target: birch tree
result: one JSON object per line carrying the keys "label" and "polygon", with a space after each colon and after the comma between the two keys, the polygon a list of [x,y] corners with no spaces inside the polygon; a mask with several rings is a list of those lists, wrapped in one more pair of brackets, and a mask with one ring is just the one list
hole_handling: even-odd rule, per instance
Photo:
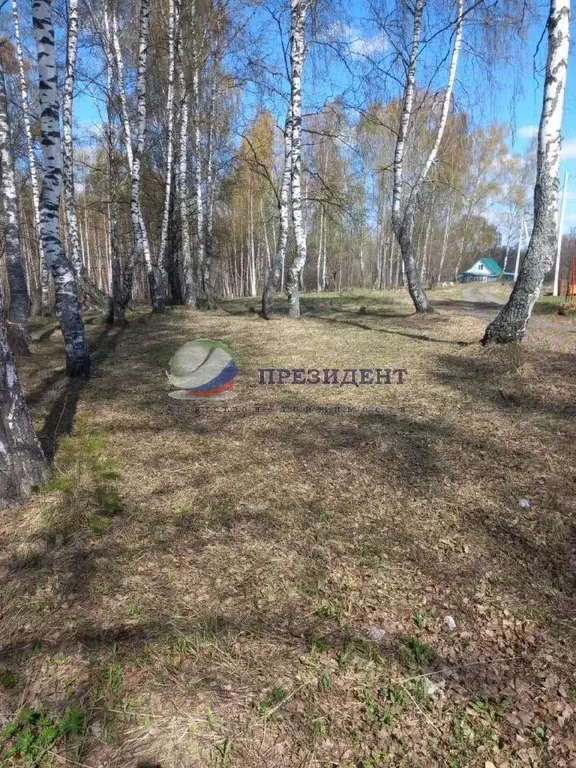
{"label": "birch tree", "polygon": [[180,120],[179,143],[178,186],[178,205],[180,217],[181,237],[181,267],[183,291],[183,304],[194,309],[197,303],[197,287],[194,273],[191,249],[187,194],[188,180],[188,164],[189,98],[184,69],[183,33],[182,28],[182,0],[176,0],[176,6],[178,23],[176,58],[176,65],[179,90],[179,106]]}
{"label": "birch tree", "polygon": [[92,299],[108,322],[113,322],[114,314],[111,300],[88,276],[84,262],[80,240],[74,186],[73,136],[72,132],[73,100],[78,39],[78,0],[69,0],[68,9],[67,40],[66,70],[63,97],[63,123],[62,146],[63,164],[62,173],[70,259],[74,268],[76,279],[80,290]]}
{"label": "birch tree", "polygon": [[205,227],[205,275],[204,279],[208,286],[210,292],[209,301],[212,305],[215,305],[214,293],[211,270],[212,264],[213,238],[214,203],[216,188],[216,180],[214,170],[214,156],[217,85],[218,74],[216,54],[214,58],[211,76],[210,99],[208,120],[209,124],[208,129],[206,172],[206,204]]}
{"label": "birch tree", "polygon": [[10,298],[7,330],[12,350],[23,353],[28,353],[28,321],[29,299],[28,290],[21,258],[20,245],[20,230],[17,192],[14,169],[14,161],[3,65],[0,58],[0,167],[2,182],[2,187],[0,192],[4,222],[4,249],[8,282],[10,289]]}
{"label": "birch tree", "polygon": [[285,262],[285,257],[289,227],[289,205],[291,177],[292,141],[292,109],[289,103],[287,113],[284,130],[284,166],[278,198],[279,220],[279,233],[273,265],[269,271],[262,298],[262,315],[266,318],[270,318],[273,308],[274,293],[279,290]]}
{"label": "birch tree", "polygon": [[34,220],[35,231],[38,248],[41,285],[41,309],[44,314],[48,313],[49,307],[49,275],[45,257],[41,233],[38,174],[32,134],[29,100],[19,19],[18,0],[12,0],[12,7],[15,42],[18,66],[19,83],[22,106],[22,112],[25,135],[31,185]]}
{"label": "birch tree", "polygon": [[2,285],[0,281],[0,510],[10,503],[26,496],[37,486],[41,485],[48,477],[48,466],[35,432],[19,381],[4,322],[4,298]]}
{"label": "birch tree", "polygon": [[194,112],[193,139],[193,149],[195,160],[194,185],[194,193],[196,209],[196,231],[197,247],[196,251],[198,268],[198,284],[204,293],[210,309],[215,307],[214,298],[211,285],[208,264],[206,260],[204,206],[202,190],[203,184],[200,119],[200,86],[199,57],[195,52],[193,67],[192,88]]}
{"label": "birch tree", "polygon": [[413,114],[416,83],[416,66],[421,47],[422,19],[426,0],[416,0],[413,13],[414,17],[411,49],[408,63],[400,121],[394,155],[393,174],[392,227],[401,250],[408,289],[417,312],[426,312],[429,308],[429,302],[422,288],[418,273],[413,238],[415,219],[419,206],[419,196],[425,181],[436,159],[445,129],[451,103],[452,94],[461,46],[464,19],[463,10],[463,0],[456,0],[457,8],[454,41],[448,74],[448,78],[435,140],[422,169],[410,191],[406,195],[404,176],[407,137]]}
{"label": "birch tree", "polygon": [[547,24],[548,45],[542,109],[538,134],[537,167],[534,195],[534,224],[527,251],[510,298],[498,315],[487,327],[482,344],[522,341],[534,306],[538,298],[546,274],[552,266],[556,252],[557,240],[556,224],[558,205],[559,171],[561,143],[561,133],[569,51],[570,21],[570,0],[551,0]]}
{"label": "birch tree", "polygon": [[134,269],[138,260],[143,259],[146,271],[153,311],[162,311],[165,306],[153,262],[146,228],[141,209],[141,165],[145,144],[147,120],[147,88],[146,81],[148,54],[149,22],[150,10],[149,0],[140,0],[140,11],[137,76],[136,81],[137,122],[134,148],[132,144],[132,133],[129,120],[124,80],[124,71],[123,60],[118,37],[116,15],[112,20],[112,34],[122,118],[128,163],[130,172],[131,188],[130,208],[133,236],[133,244],[131,256],[124,272],[123,305],[128,306],[132,293]]}
{"label": "birch tree", "polygon": [[114,85],[114,54],[112,38],[111,23],[113,11],[112,0],[107,0],[103,15],[103,45],[106,62],[106,104],[107,116],[106,135],[108,168],[107,179],[107,210],[108,240],[110,245],[111,277],[111,286],[112,302],[115,322],[119,325],[125,325],[125,308],[122,303],[123,297],[123,271],[118,236],[118,205],[117,201],[118,173],[118,167],[116,147],[117,137],[115,114],[116,89]]}
{"label": "birch tree", "polygon": [[62,153],[56,64],[51,0],[33,0],[32,7],[34,33],[37,45],[44,175],[40,199],[40,206],[42,237],[46,262],[53,275],[56,292],[56,309],[66,346],[67,372],[70,377],[88,377],[90,372],[90,356],[83,323],[79,312],[76,282],[72,266],[64,254],[59,233],[59,215],[62,175]]}
{"label": "birch tree", "polygon": [[166,258],[170,212],[170,205],[172,190],[172,178],[174,147],[174,106],[175,50],[176,19],[175,0],[169,0],[168,28],[167,32],[168,44],[168,84],[166,108],[167,112],[167,141],[166,174],[159,254],[158,259],[158,266],[163,265]]}
{"label": "birch tree", "polygon": [[291,175],[292,219],[296,244],[296,255],[288,271],[287,280],[287,291],[289,299],[289,316],[294,317],[300,316],[299,283],[307,258],[307,246],[302,211],[301,184],[301,140],[302,118],[302,77],[305,55],[305,31],[306,15],[311,0],[291,0],[291,39],[290,46],[291,80]]}

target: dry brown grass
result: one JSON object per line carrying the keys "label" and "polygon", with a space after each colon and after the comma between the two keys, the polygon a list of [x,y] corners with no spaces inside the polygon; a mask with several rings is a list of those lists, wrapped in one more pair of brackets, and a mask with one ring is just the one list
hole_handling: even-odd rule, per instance
{"label": "dry brown grass", "polygon": [[[2,595],[0,666],[17,675],[17,686],[0,692],[0,715],[9,716],[25,703],[60,712],[71,700],[87,709],[89,726],[77,750],[60,745],[56,764],[116,767],[144,765],[291,768],[298,766],[570,766],[576,762],[574,684],[576,529],[576,408],[574,324],[563,318],[543,319],[522,348],[481,349],[482,318],[469,315],[457,292],[436,293],[437,311],[430,317],[413,316],[404,297],[365,292],[360,296],[307,297],[305,318],[265,321],[245,311],[250,302],[235,302],[215,314],[173,310],[160,317],[140,316],[123,333],[92,330],[98,364],[93,381],[81,390],[65,389],[59,340],[44,340],[22,370],[28,394],[47,449],[57,441],[53,489],[5,515],[0,526]],[[191,405],[170,400],[163,368],[178,345],[195,337],[214,337],[230,343],[241,367],[235,411],[195,413]],[[258,386],[259,367],[408,368],[404,387]],[[311,413],[256,412],[252,406],[311,405]],[[349,412],[331,415],[313,409],[324,405],[347,405]],[[449,613],[458,625],[451,633],[442,622]]]}

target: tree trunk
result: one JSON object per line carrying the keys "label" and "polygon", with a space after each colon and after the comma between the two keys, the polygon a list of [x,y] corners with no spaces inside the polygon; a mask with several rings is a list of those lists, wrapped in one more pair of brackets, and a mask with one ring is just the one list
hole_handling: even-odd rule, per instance
{"label": "tree trunk", "polygon": [[114,108],[115,99],[114,78],[114,53],[112,41],[110,20],[112,15],[112,0],[107,0],[107,6],[104,11],[104,43],[106,59],[107,83],[106,105],[107,111],[107,129],[106,133],[108,166],[107,181],[107,192],[108,196],[107,213],[108,236],[110,252],[110,270],[111,274],[110,289],[115,323],[120,326],[125,325],[125,308],[122,302],[123,296],[123,273],[118,231],[118,213],[117,192],[119,184],[118,163],[116,151],[116,132]]}
{"label": "tree trunk", "polygon": [[81,246],[79,232],[74,187],[74,178],[72,120],[73,96],[75,77],[75,69],[78,39],[78,0],[69,0],[68,12],[66,72],[63,97],[62,176],[68,230],[69,251],[77,282],[81,291],[91,298],[98,307],[107,322],[113,323],[114,315],[111,298],[101,291],[89,276],[84,263]]}
{"label": "tree trunk", "polygon": [[28,316],[29,298],[27,285],[21,257],[20,244],[20,230],[17,192],[14,169],[11,134],[3,68],[0,60],[0,167],[2,183],[1,196],[2,208],[4,216],[4,246],[8,284],[10,288],[10,299],[7,330],[11,346],[14,351],[23,354],[29,354]]}
{"label": "tree trunk", "polygon": [[442,280],[442,276],[447,250],[448,238],[450,225],[451,223],[453,207],[453,199],[451,195],[449,211],[447,216],[443,235],[443,239],[441,255],[438,271],[434,278],[434,285],[437,285]]}
{"label": "tree trunk", "polygon": [[329,216],[325,215],[324,228],[323,251],[321,273],[321,287],[322,291],[326,290],[328,280],[327,259],[327,244],[329,225],[330,220]]}
{"label": "tree trunk", "polygon": [[[211,273],[212,261],[213,227],[214,200],[216,187],[214,169],[214,140],[217,87],[217,73],[213,70],[210,95],[208,139],[206,170],[206,211],[205,234],[205,281],[210,292],[209,301],[214,304],[214,294],[212,284],[212,277]],[[212,68],[216,68],[216,63],[214,63]]]}
{"label": "tree trunk", "polygon": [[49,274],[44,253],[41,230],[38,175],[32,135],[29,103],[24,60],[19,21],[18,0],[12,0],[12,7],[20,88],[23,119],[31,184],[35,231],[39,257],[41,292],[41,310],[43,314],[48,314],[50,301],[49,290]]}
{"label": "tree trunk", "polygon": [[302,212],[301,187],[301,149],[302,103],[301,99],[302,77],[305,53],[304,41],[306,14],[310,0],[291,0],[291,88],[292,132],[291,163],[292,177],[291,182],[292,204],[292,218],[296,243],[296,254],[288,271],[287,290],[289,301],[289,316],[297,318],[300,314],[299,283],[307,258],[307,247]]}
{"label": "tree trunk", "polygon": [[182,252],[181,263],[183,288],[182,292],[184,305],[193,308],[197,306],[197,286],[194,272],[191,249],[187,199],[188,177],[188,138],[189,118],[188,93],[185,80],[184,67],[184,55],[181,24],[182,24],[181,14],[182,0],[177,0],[177,17],[179,21],[176,45],[176,64],[179,87],[180,107],[179,161],[178,176],[178,196],[180,217]]}
{"label": "tree trunk", "polygon": [[41,485],[48,477],[48,467],[34,429],[30,415],[23,396],[4,324],[4,300],[2,288],[0,283],[0,509],[10,503],[26,496],[37,486]]}
{"label": "tree trunk", "polygon": [[160,244],[157,262],[162,284],[163,291],[167,291],[168,281],[165,264],[167,257],[168,228],[170,215],[170,207],[172,188],[172,173],[174,150],[173,144],[174,124],[174,90],[175,68],[175,39],[176,23],[175,0],[169,0],[168,39],[168,78],[167,111],[168,129],[167,142],[166,175],[164,195],[164,203],[161,230]]}
{"label": "tree trunk", "polygon": [[431,228],[432,222],[432,214],[430,213],[427,224],[425,234],[421,266],[420,279],[421,283],[427,279],[428,275],[428,247]]}
{"label": "tree trunk", "polygon": [[269,272],[262,298],[262,316],[269,318],[273,310],[274,293],[279,289],[284,269],[286,247],[288,238],[289,222],[289,199],[291,175],[292,143],[292,112],[291,105],[288,105],[284,131],[284,167],[278,200],[279,216],[279,233],[273,267]]}
{"label": "tree trunk", "polygon": [[566,86],[566,76],[569,51],[570,19],[570,0],[551,0],[547,25],[548,31],[548,48],[542,110],[538,138],[537,169],[534,197],[534,224],[527,252],[512,292],[507,303],[496,318],[487,326],[482,344],[522,341],[533,309],[538,298],[546,274],[552,266],[556,251],[557,241],[556,220],[558,205],[559,171],[563,109]]}
{"label": "tree trunk", "polygon": [[196,208],[196,248],[198,271],[198,283],[206,299],[209,309],[214,309],[215,305],[208,267],[206,260],[205,241],[205,224],[204,217],[203,186],[201,135],[200,126],[200,86],[198,57],[194,55],[194,65],[192,83],[194,114],[193,147],[195,162],[194,185]]}
{"label": "tree trunk", "polygon": [[42,235],[45,257],[54,279],[56,291],[57,314],[65,340],[67,360],[67,374],[72,377],[88,377],[90,372],[90,357],[83,323],[79,312],[75,276],[71,265],[64,254],[59,235],[59,212],[62,171],[62,157],[53,24],[51,12],[51,0],[35,0],[32,6],[34,31],[38,52],[38,60],[44,176],[40,200]]}
{"label": "tree trunk", "polygon": [[447,121],[462,39],[463,21],[463,0],[457,0],[458,11],[454,43],[440,120],[434,144],[431,149],[425,164],[409,194],[408,199],[403,207],[403,174],[406,139],[412,114],[416,81],[416,64],[420,49],[421,27],[425,0],[416,0],[414,11],[414,19],[412,45],[407,74],[402,111],[394,157],[394,171],[392,217],[392,227],[400,246],[404,265],[404,269],[409,292],[417,312],[426,312],[431,308],[418,276],[412,240],[415,216],[419,206],[419,194],[423,184],[432,166],[436,159]]}
{"label": "tree trunk", "polygon": [[112,36],[126,148],[131,184],[131,194],[130,207],[133,235],[133,246],[129,261],[124,272],[122,304],[125,308],[131,299],[132,293],[134,268],[140,259],[144,260],[153,312],[163,311],[164,302],[153,264],[147,232],[142,213],[140,193],[141,181],[141,163],[145,141],[147,114],[147,90],[146,81],[148,54],[149,20],[150,11],[149,0],[140,0],[140,15],[137,76],[136,85],[137,107],[137,126],[135,144],[133,149],[124,80],[124,66],[118,37],[116,18],[112,17]]}
{"label": "tree trunk", "polygon": [[321,274],[322,252],[324,221],[324,214],[323,205],[320,203],[318,234],[316,269],[316,292],[321,292]]}
{"label": "tree trunk", "polygon": [[249,252],[250,256],[249,269],[249,291],[251,296],[256,295],[256,263],[254,217],[253,212],[253,200],[252,181],[250,178],[249,189],[249,245],[250,247]]}

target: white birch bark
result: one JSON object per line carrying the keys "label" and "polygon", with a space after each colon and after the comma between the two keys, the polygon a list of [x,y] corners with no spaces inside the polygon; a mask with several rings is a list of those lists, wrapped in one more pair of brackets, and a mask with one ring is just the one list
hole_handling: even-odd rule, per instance
{"label": "white birch bark", "polygon": [[317,249],[316,270],[316,292],[321,292],[321,275],[322,253],[323,230],[324,220],[324,214],[323,205],[320,203],[319,210],[318,241]]}
{"label": "white birch bark", "polygon": [[107,119],[106,133],[108,162],[107,185],[108,195],[107,214],[107,233],[110,250],[110,290],[113,301],[114,321],[119,325],[125,325],[125,308],[122,303],[123,297],[123,274],[122,263],[118,238],[118,225],[117,186],[118,181],[116,151],[116,132],[114,106],[116,90],[114,86],[114,75],[115,59],[112,29],[112,0],[107,0],[103,18],[104,31],[103,40],[106,63],[107,88],[106,97]]}
{"label": "white birch bark", "polygon": [[439,123],[435,140],[426,161],[406,202],[403,205],[403,173],[406,143],[406,139],[412,116],[416,79],[416,64],[419,53],[422,28],[422,19],[425,0],[416,0],[414,11],[414,21],[412,43],[404,92],[403,106],[394,157],[394,171],[392,217],[393,230],[400,245],[409,292],[417,312],[426,312],[429,308],[429,303],[418,276],[416,261],[412,239],[419,194],[430,170],[436,159],[444,132],[451,103],[453,89],[461,46],[464,20],[463,9],[463,0],[456,0],[457,12],[454,43],[449,68],[447,85],[445,90]]}
{"label": "white birch bark", "polygon": [[179,108],[180,116],[178,182],[178,205],[180,216],[181,238],[181,250],[182,296],[184,305],[193,308],[197,306],[197,288],[193,264],[191,248],[189,219],[187,199],[188,181],[188,143],[189,115],[188,92],[184,70],[184,56],[181,23],[182,0],[176,0],[177,16],[179,20],[176,43],[176,64],[180,103]]}
{"label": "white birch bark", "polygon": [[62,159],[56,62],[55,57],[54,32],[51,10],[51,0],[33,0],[32,6],[34,33],[37,42],[44,176],[40,199],[41,227],[46,262],[53,275],[56,292],[57,314],[65,340],[67,360],[67,374],[72,377],[88,377],[90,372],[90,357],[83,323],[79,313],[75,275],[72,266],[64,254],[59,233],[59,214],[62,174]]}
{"label": "white birch bark", "polygon": [[143,258],[147,276],[152,307],[155,312],[164,310],[164,303],[155,272],[146,228],[142,213],[140,192],[141,184],[141,161],[144,149],[147,123],[147,92],[146,77],[148,58],[149,21],[150,11],[149,0],[140,0],[140,11],[137,76],[136,82],[137,120],[134,148],[132,144],[132,134],[128,113],[125,88],[123,60],[118,36],[116,18],[112,18],[112,33],[123,126],[131,181],[131,197],[130,206],[133,234],[133,245],[131,257],[124,273],[123,304],[127,305],[131,298],[134,268],[139,258]]}
{"label": "white birch bark", "polygon": [[427,278],[428,274],[428,245],[429,241],[432,222],[432,215],[430,214],[428,218],[425,235],[424,242],[422,259],[421,264],[420,281],[423,282]]}
{"label": "white birch bark", "polygon": [[175,43],[176,21],[175,0],[169,0],[168,35],[168,81],[167,104],[167,142],[166,175],[159,255],[158,265],[163,276],[165,272],[165,264],[167,256],[167,247],[170,212],[170,205],[172,190],[172,173],[174,149],[173,145],[174,137],[174,100],[175,58]]}
{"label": "white birch bark", "polygon": [[[214,203],[216,188],[214,169],[214,146],[215,120],[217,89],[217,73],[213,70],[210,97],[208,139],[206,169],[206,210],[205,233],[205,282],[208,286],[210,292],[209,299],[209,305],[214,303],[214,296],[211,273],[212,259],[213,221]],[[215,69],[216,64],[212,65]]]}
{"label": "white birch bark", "polygon": [[32,135],[29,101],[19,20],[18,0],[12,0],[12,8],[15,40],[18,65],[19,83],[21,96],[23,120],[31,184],[36,241],[38,245],[41,289],[41,307],[44,314],[49,312],[49,275],[44,254],[41,231],[38,175]]}
{"label": "white birch bark", "polygon": [[79,281],[84,270],[81,247],[79,239],[78,222],[75,202],[74,187],[72,124],[73,95],[75,76],[75,67],[78,39],[78,0],[68,0],[68,7],[67,46],[66,69],[63,98],[63,122],[62,145],[63,167],[63,186],[70,244],[69,254],[75,271],[77,281]]}
{"label": "white birch bark", "polygon": [[194,111],[193,130],[193,150],[195,162],[194,167],[194,190],[196,213],[196,251],[198,271],[198,283],[206,298],[209,308],[214,308],[214,301],[206,259],[205,244],[205,232],[203,188],[202,155],[200,121],[200,83],[198,58],[195,54],[192,81],[192,91]]}
{"label": "white birch bark", "polygon": [[326,290],[328,280],[327,261],[327,245],[328,233],[329,217],[325,215],[324,228],[324,232],[323,253],[321,273],[321,283],[322,291]]}
{"label": "white birch bark", "polygon": [[441,282],[447,250],[449,232],[452,221],[453,207],[453,197],[451,194],[449,210],[447,215],[444,229],[442,247],[440,261],[437,274],[435,278],[435,284]]}
{"label": "white birch bark", "polygon": [[292,148],[292,107],[289,103],[287,113],[284,130],[284,166],[278,198],[279,218],[279,233],[273,267],[269,272],[262,298],[262,315],[268,319],[273,309],[274,292],[278,290],[281,284],[284,271],[285,255],[288,237],[289,225],[289,205],[291,174]]}
{"label": "white birch bark", "polygon": [[67,223],[68,251],[75,273],[77,283],[81,291],[89,296],[99,308],[106,320],[111,323],[114,317],[110,298],[104,294],[88,275],[84,261],[80,238],[75,196],[72,122],[73,118],[73,100],[78,40],[78,0],[69,0],[68,9],[67,44],[66,69],[63,98],[62,169],[63,186]]}
{"label": "white birch bark", "polygon": [[14,352],[28,353],[28,320],[29,298],[27,284],[21,256],[19,211],[18,206],[18,198],[14,168],[14,162],[4,72],[0,60],[0,168],[2,183],[0,193],[3,216],[4,248],[7,277],[10,290],[10,302],[8,311],[7,328],[10,344]]}
{"label": "white birch bark", "polygon": [[307,247],[302,210],[301,187],[301,139],[302,117],[302,77],[305,54],[304,40],[306,15],[310,0],[291,0],[291,44],[290,49],[291,71],[292,142],[291,151],[291,162],[292,176],[291,181],[292,217],[296,247],[296,254],[288,272],[287,289],[289,300],[289,316],[297,318],[300,314],[299,283],[307,258]]}
{"label": "white birch bark", "polygon": [[48,466],[36,435],[20,384],[12,353],[8,342],[4,319],[4,303],[3,288],[0,281],[0,510],[10,503],[26,496],[37,486],[41,485],[48,477]]}
{"label": "white birch bark", "polygon": [[548,47],[542,109],[538,136],[537,169],[534,197],[534,224],[527,251],[512,292],[507,303],[496,318],[488,325],[483,340],[484,344],[493,342],[504,343],[522,340],[526,333],[528,323],[543,284],[544,278],[553,265],[557,243],[557,224],[560,155],[561,145],[561,136],[570,36],[570,0],[551,0],[547,25],[548,33]]}

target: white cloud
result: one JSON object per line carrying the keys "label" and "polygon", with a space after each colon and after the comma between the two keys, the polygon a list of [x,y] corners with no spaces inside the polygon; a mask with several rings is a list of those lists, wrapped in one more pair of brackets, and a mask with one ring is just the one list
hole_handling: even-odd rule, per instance
{"label": "white cloud", "polygon": [[357,37],[350,40],[350,49],[353,54],[364,56],[371,56],[386,50],[388,46],[388,42],[384,32],[381,32],[376,35],[368,38]]}
{"label": "white cloud", "polygon": [[561,156],[563,160],[576,159],[576,137],[571,138],[563,140],[562,145]]}
{"label": "white cloud", "polygon": [[384,32],[380,32],[373,36],[365,37],[357,27],[339,22],[336,22],[329,26],[323,38],[328,42],[343,45],[347,47],[351,55],[355,57],[368,57],[387,50],[388,46],[388,41]]}
{"label": "white cloud", "polygon": [[518,137],[529,140],[536,136],[538,129],[536,125],[526,125],[518,128],[517,133]]}

